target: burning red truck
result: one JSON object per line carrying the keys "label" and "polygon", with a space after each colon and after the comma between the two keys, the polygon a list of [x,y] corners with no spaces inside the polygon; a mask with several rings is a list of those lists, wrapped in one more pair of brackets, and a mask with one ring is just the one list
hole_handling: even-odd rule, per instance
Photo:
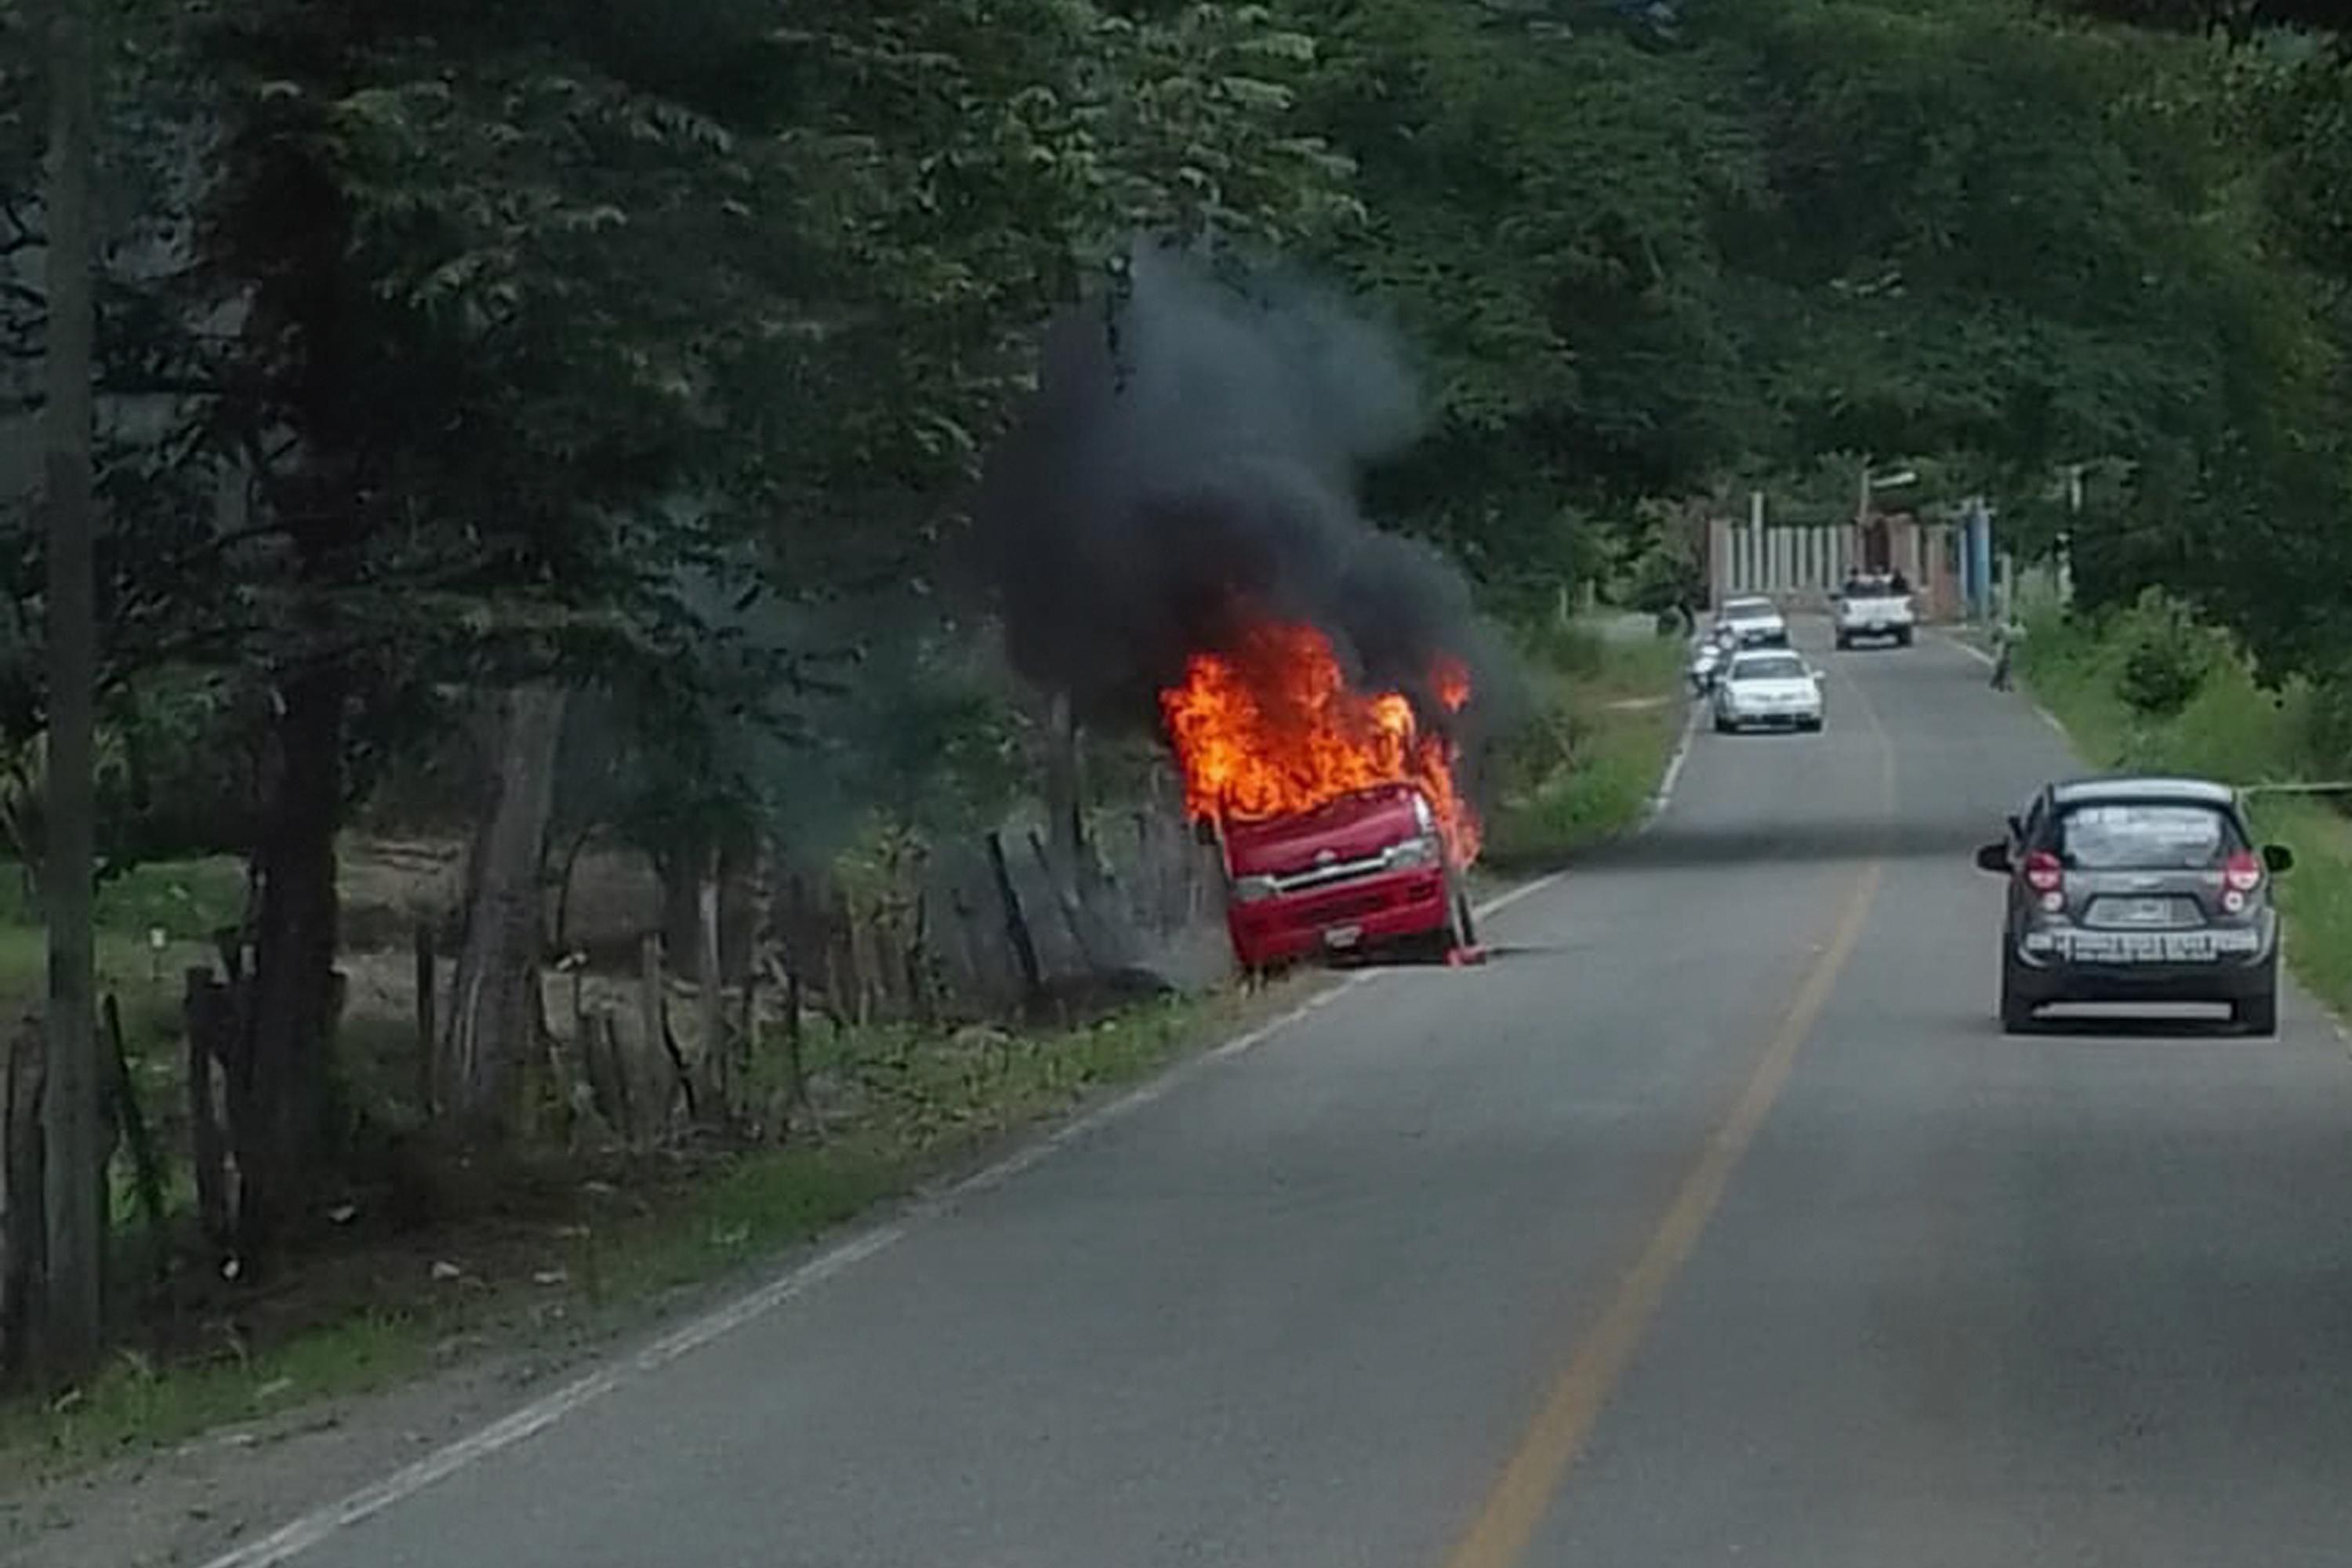
{"label": "burning red truck", "polygon": [[[1456,787],[1454,747],[1447,737],[1420,728],[1412,701],[1402,691],[1363,692],[1349,685],[1326,634],[1312,626],[1265,623],[1248,631],[1231,652],[1193,654],[1183,683],[1161,693],[1162,717],[1184,773],[1187,811],[1216,830],[1228,881],[1228,925],[1236,957],[1245,969],[1259,970],[1304,957],[1410,944],[1431,947],[1451,959],[1473,954],[1475,936],[1465,878],[1478,848],[1477,821]],[[1467,673],[1450,660],[1433,675],[1433,694],[1447,710],[1459,710],[1470,696]]]}

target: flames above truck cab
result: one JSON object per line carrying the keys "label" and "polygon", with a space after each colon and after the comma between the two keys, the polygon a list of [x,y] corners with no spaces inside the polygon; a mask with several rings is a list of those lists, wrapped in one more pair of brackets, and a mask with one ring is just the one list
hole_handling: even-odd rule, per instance
{"label": "flames above truck cab", "polygon": [[[1411,697],[1400,690],[1366,691],[1350,683],[1328,636],[1312,626],[1264,622],[1251,626],[1227,649],[1192,655],[1182,681],[1160,696],[1164,722],[1182,771],[1188,813],[1223,824],[1230,845],[1303,844],[1339,849],[1390,815],[1375,808],[1385,798],[1410,814],[1407,799],[1417,790],[1455,868],[1469,866],[1478,850],[1478,822],[1456,784],[1456,744],[1441,730],[1423,726]],[[1471,696],[1467,669],[1447,659],[1430,674],[1427,697],[1444,715],[1460,710]]]}

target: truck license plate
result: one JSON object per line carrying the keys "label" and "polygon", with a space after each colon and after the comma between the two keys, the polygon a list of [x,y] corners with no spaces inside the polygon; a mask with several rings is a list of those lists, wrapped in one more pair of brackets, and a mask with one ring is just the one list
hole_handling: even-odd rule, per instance
{"label": "truck license plate", "polygon": [[1322,940],[1327,949],[1340,951],[1352,949],[1360,943],[1362,934],[1362,927],[1357,923],[1327,928],[1322,934]]}

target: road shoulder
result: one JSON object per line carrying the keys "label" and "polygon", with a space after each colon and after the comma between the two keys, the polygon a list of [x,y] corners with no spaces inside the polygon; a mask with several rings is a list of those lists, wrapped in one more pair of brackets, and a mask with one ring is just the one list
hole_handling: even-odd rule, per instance
{"label": "road shoulder", "polygon": [[[434,1370],[385,1386],[239,1420],[165,1447],[150,1448],[0,1488],[0,1554],[21,1568],[195,1563],[257,1568],[355,1511],[383,1506],[618,1387],[625,1381],[762,1314],[823,1278],[856,1265],[973,1194],[997,1184],[1160,1098],[1189,1077],[1244,1055],[1369,979],[1369,974],[1298,975],[1227,1034],[1190,1043],[1140,1079],[1109,1086],[1063,1116],[1045,1118],[974,1161],[781,1254],[748,1289],[741,1277],[668,1293],[615,1327],[531,1336],[514,1343],[458,1336],[433,1347]],[[1672,751],[1633,749],[1628,765],[1654,770],[1631,793],[1640,816],[1595,838],[1654,824],[1670,800],[1694,731],[1686,721]],[[1569,873],[1559,868],[1482,885],[1482,920],[1543,891]]]}

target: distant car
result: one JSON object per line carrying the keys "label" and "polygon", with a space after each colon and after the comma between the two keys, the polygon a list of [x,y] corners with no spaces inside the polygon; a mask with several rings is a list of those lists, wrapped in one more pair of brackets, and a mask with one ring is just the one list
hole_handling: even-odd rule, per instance
{"label": "distant car", "polygon": [[1399,944],[1416,944],[1442,951],[1467,949],[1475,942],[1473,913],[1460,868],[1451,864],[1433,808],[1420,788],[1391,783],[1345,795],[1307,811],[1266,818],[1227,820],[1219,834],[1228,877],[1228,929],[1236,959],[1253,972],[1318,953],[1338,955]]}
{"label": "distant car", "polygon": [[1875,577],[1856,580],[1846,584],[1832,600],[1832,623],[1836,647],[1843,651],[1864,640],[1887,639],[1901,647],[1910,647],[1915,637],[1916,614],[1913,598],[1908,591],[1897,591],[1890,578]]}
{"label": "distant car", "polygon": [[2000,1016],[2007,1032],[2025,1032],[2044,1005],[2064,1003],[2210,1002],[2228,1004],[2234,1022],[2249,1034],[2270,1035],[2276,1030],[2280,921],[2269,895],[2269,879],[2292,868],[2293,856],[2284,846],[2254,847],[2234,790],[2205,779],[2119,775],[2045,785],[2022,816],[2011,818],[2008,838],[1978,850],[1978,866],[2009,879],[2001,949]]}
{"label": "distant car", "polygon": [[1714,721],[1717,731],[1726,733],[1748,728],[1784,728],[1817,731],[1824,726],[1824,707],[1820,677],[1794,650],[1783,647],[1745,649],[1734,654],[1714,686]]}
{"label": "distant car", "polygon": [[1787,629],[1784,616],[1773,601],[1766,597],[1750,596],[1727,599],[1717,613],[1716,625],[1719,628],[1727,630],[1743,643],[1752,646],[1759,641],[1774,638],[1785,643]]}

